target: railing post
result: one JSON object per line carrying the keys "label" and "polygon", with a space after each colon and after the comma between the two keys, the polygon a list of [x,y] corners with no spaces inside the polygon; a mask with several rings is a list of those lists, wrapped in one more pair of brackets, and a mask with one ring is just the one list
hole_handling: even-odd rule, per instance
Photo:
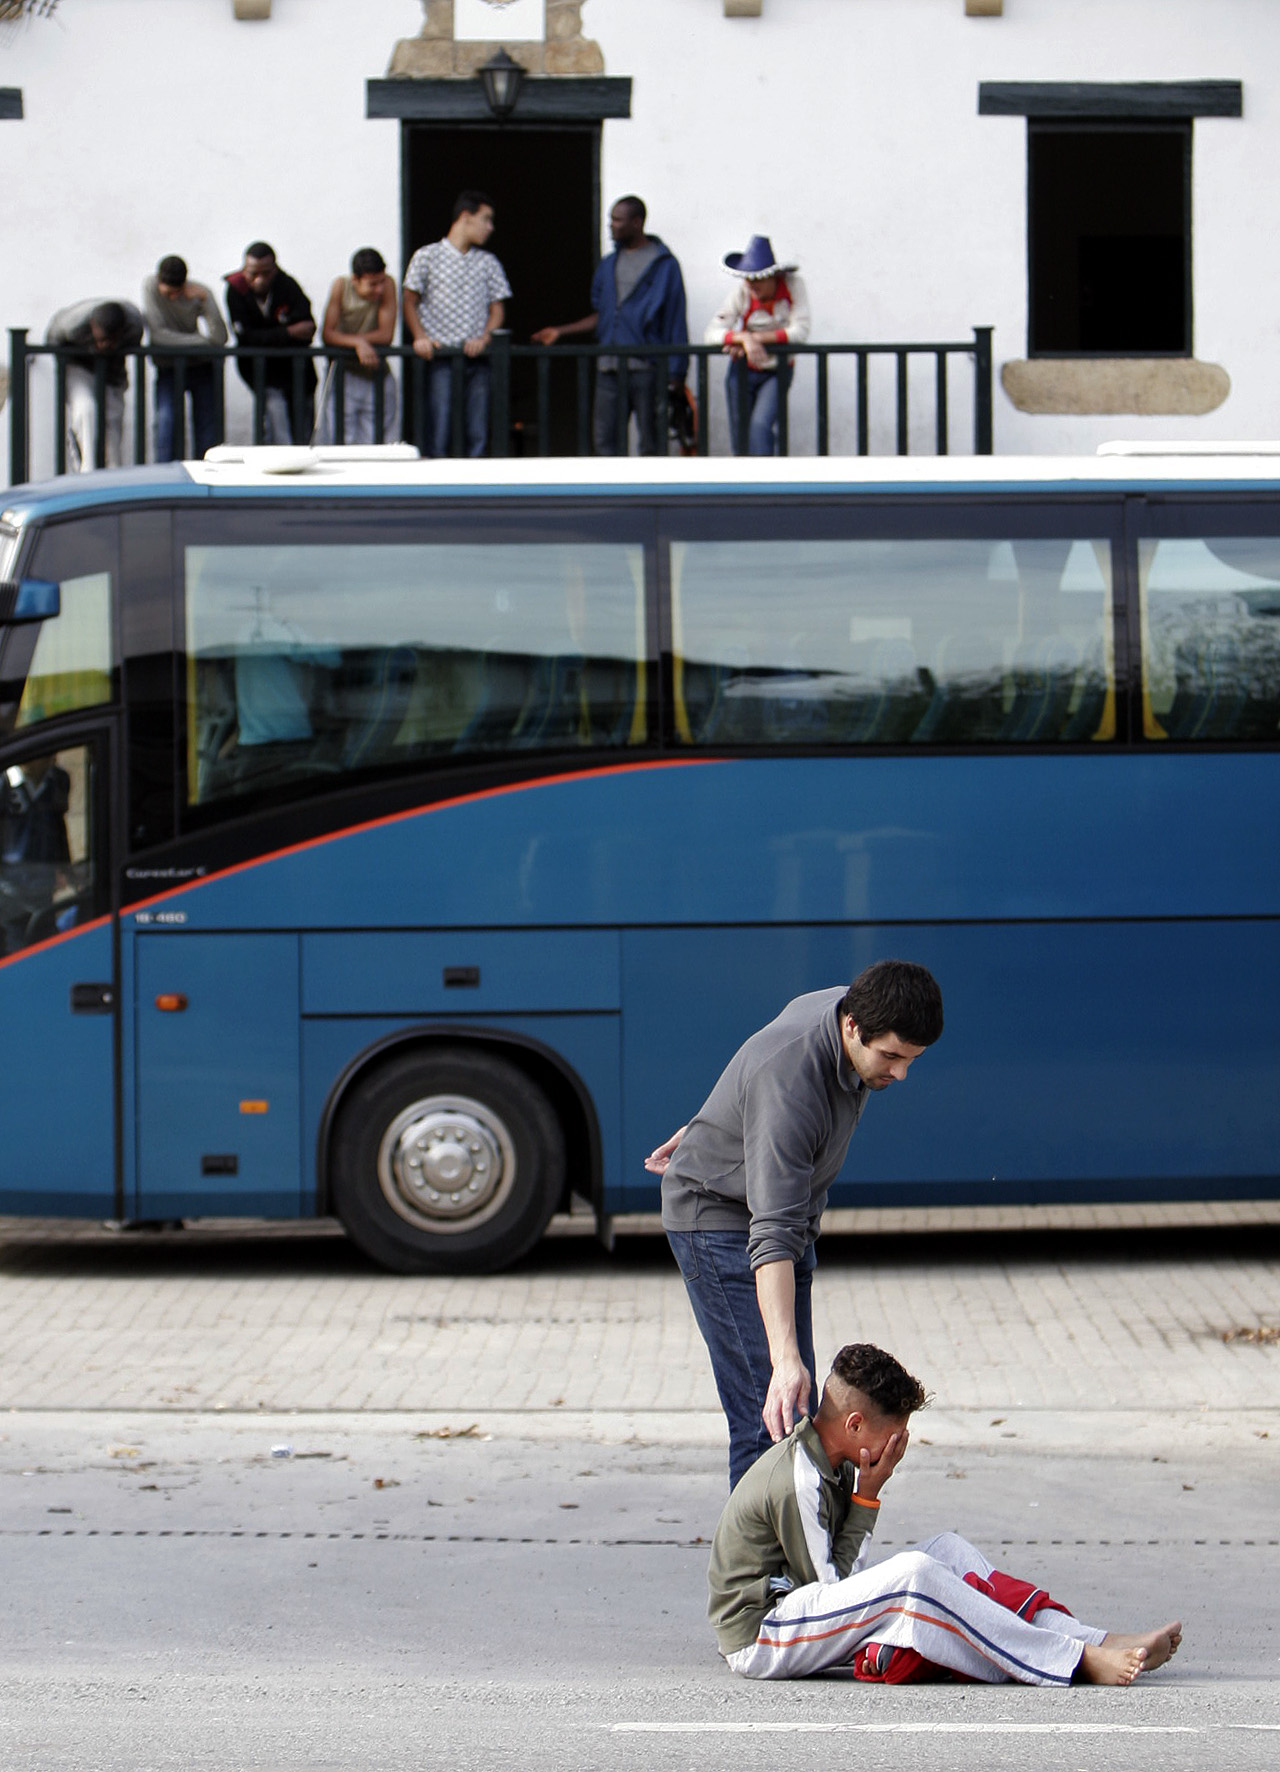
{"label": "railing post", "polygon": [[375,443],[381,445],[385,440],[385,389],[386,381],[385,366],[387,361],[380,352],[378,365],[373,380],[373,426]]}
{"label": "railing post", "polygon": [[705,352],[700,352],[695,356],[697,397],[696,434],[695,448],[698,456],[707,457],[710,451],[710,387],[709,358]]}
{"label": "railing post", "polygon": [[908,361],[906,349],[896,351],[896,447],[898,456],[906,456],[909,452],[908,425]]}
{"label": "railing post", "polygon": [[538,437],[537,442],[537,454],[541,457],[548,457],[551,453],[550,357],[544,349],[535,359],[536,383],[536,410]]}
{"label": "railing post", "polygon": [[651,384],[652,404],[652,419],[654,431],[654,455],[667,456],[670,452],[670,358],[651,359],[655,368]]}
{"label": "railing post", "polygon": [[786,350],[778,346],[776,353],[778,366],[776,371],[778,400],[777,423],[777,454],[784,457],[789,455],[789,387],[791,376],[791,364]]}
{"label": "railing post", "polygon": [[415,443],[423,457],[431,456],[431,450],[428,446],[428,425],[426,371],[426,360],[412,350],[408,359],[413,393],[413,426]]}
{"label": "railing post", "polygon": [[735,455],[744,456],[748,454],[751,406],[748,370],[745,355],[732,360],[730,373],[733,377],[736,394],[736,411],[734,415],[734,428],[733,447]]}
{"label": "railing post", "polygon": [[829,456],[829,353],[819,346],[817,357],[816,415],[817,421],[816,453],[821,457]]}
{"label": "railing post", "polygon": [[55,354],[55,474],[62,475],[68,471],[67,459],[68,453],[67,414],[67,365],[64,353],[59,349]]}
{"label": "railing post", "polygon": [[212,370],[214,438],[215,444],[222,444],[225,440],[225,370],[227,359],[226,348],[216,351],[216,368]]}
{"label": "railing post", "polygon": [[857,388],[856,392],[857,410],[856,420],[857,430],[857,452],[861,457],[869,454],[869,358],[867,352],[860,350],[857,354]]}
{"label": "railing post", "polygon": [[265,399],[266,395],[265,380],[266,363],[262,351],[257,351],[251,358],[253,378],[254,409],[252,429],[252,438],[255,446],[263,445],[265,430]]}
{"label": "railing post", "polygon": [[133,394],[134,418],[134,465],[144,465],[147,459],[146,436],[146,412],[145,347],[139,346],[132,357],[134,371]]}
{"label": "railing post", "polygon": [[29,455],[27,397],[27,328],[11,328],[9,332],[10,346],[9,360],[10,374],[9,398],[10,402],[10,484],[26,482],[29,472]]}
{"label": "railing post", "polygon": [[992,350],[993,327],[974,327],[974,355],[975,377],[974,408],[974,448],[977,455],[989,455],[993,453],[993,396],[992,377],[993,373]]}
{"label": "railing post", "polygon": [[577,427],[577,453],[581,458],[592,454],[592,429],[590,393],[590,358],[580,349],[576,356],[576,405]]}
{"label": "railing post", "polygon": [[624,456],[629,454],[630,391],[629,380],[629,358],[626,354],[616,357],[616,378],[617,398],[615,414],[615,455]]}
{"label": "railing post", "polygon": [[489,350],[492,361],[491,417],[489,447],[491,456],[505,458],[510,455],[511,371],[511,334],[509,329],[503,328],[494,332]]}
{"label": "railing post", "polygon": [[305,373],[304,365],[309,361],[309,354],[300,349],[291,353],[292,403],[290,414],[290,431],[291,441],[303,440],[309,443],[314,427],[314,405],[310,423],[306,422],[305,404],[306,400]]}
{"label": "railing post", "polygon": [[944,457],[948,452],[949,440],[948,387],[947,367],[949,355],[945,349],[939,349],[935,356],[936,379],[935,406],[935,445],[937,454]]}
{"label": "railing post", "polygon": [[461,346],[455,347],[449,364],[450,382],[450,407],[451,423],[450,452],[454,458],[464,458],[467,452],[465,423],[466,386],[465,382],[466,360]]}
{"label": "railing post", "polygon": [[107,392],[105,358],[99,354],[94,363],[94,401],[95,419],[94,466],[101,470],[107,466],[106,396]]}

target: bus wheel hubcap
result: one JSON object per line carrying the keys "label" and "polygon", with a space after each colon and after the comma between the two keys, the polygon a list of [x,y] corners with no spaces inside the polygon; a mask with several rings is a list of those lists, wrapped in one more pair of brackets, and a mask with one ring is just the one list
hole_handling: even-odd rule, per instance
{"label": "bus wheel hubcap", "polygon": [[469,1230],[493,1216],[509,1197],[515,1182],[516,1164],[514,1145],[505,1123],[484,1103],[462,1096],[432,1096],[413,1103],[394,1118],[382,1138],[378,1158],[378,1178],[384,1197],[401,1218],[438,1234]]}

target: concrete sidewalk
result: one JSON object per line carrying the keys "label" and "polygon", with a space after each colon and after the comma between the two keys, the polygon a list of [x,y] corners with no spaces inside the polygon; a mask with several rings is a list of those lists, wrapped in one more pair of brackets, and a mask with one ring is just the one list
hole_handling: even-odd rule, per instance
{"label": "concrete sidewalk", "polygon": [[[633,1239],[607,1257],[591,1240],[547,1240],[513,1273],[477,1278],[403,1278],[372,1271],[340,1236],[319,1228],[234,1233],[203,1229],[143,1236],[11,1221],[0,1223],[0,1408],[51,1409],[709,1412],[718,1411],[709,1369],[678,1275],[663,1242]],[[1280,1328],[1280,1229],[1243,1228],[822,1239],[815,1293],[815,1331],[820,1360],[846,1340],[869,1339],[889,1347],[929,1385],[943,1409],[1009,1410],[1248,1411],[1280,1409],[1280,1346],[1266,1340]]]}

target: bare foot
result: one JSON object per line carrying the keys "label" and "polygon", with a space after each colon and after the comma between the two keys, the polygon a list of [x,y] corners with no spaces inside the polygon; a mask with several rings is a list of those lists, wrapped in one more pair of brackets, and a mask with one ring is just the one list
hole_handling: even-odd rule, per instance
{"label": "bare foot", "polygon": [[1142,1671],[1150,1671],[1163,1665],[1177,1652],[1182,1640],[1182,1627],[1180,1621],[1172,1621],[1163,1627],[1144,1633],[1108,1633],[1105,1642],[1106,1646],[1145,1648],[1148,1654]]}
{"label": "bare foot", "polygon": [[1149,1651],[1139,1643],[1119,1643],[1109,1634],[1101,1645],[1085,1645],[1076,1671],[1082,1679],[1091,1683],[1120,1686],[1132,1684],[1143,1670]]}

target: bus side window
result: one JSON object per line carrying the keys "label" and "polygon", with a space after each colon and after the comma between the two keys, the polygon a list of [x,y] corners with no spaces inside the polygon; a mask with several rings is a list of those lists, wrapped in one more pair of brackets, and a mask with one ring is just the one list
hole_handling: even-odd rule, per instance
{"label": "bus side window", "polygon": [[1139,543],[1139,577],[1141,598],[1143,735],[1148,739],[1184,742],[1273,742],[1280,734],[1280,537],[1146,538]]}
{"label": "bus side window", "polygon": [[925,538],[674,541],[671,550],[674,722],[678,743],[714,745],[932,745],[1084,742],[1114,736],[1110,544],[1106,540]]}
{"label": "bus side window", "polygon": [[644,554],[638,543],[526,541],[216,545],[186,548],[188,802],[203,806],[263,790],[322,788],[353,772],[428,765],[464,754],[635,745],[648,739]]}

